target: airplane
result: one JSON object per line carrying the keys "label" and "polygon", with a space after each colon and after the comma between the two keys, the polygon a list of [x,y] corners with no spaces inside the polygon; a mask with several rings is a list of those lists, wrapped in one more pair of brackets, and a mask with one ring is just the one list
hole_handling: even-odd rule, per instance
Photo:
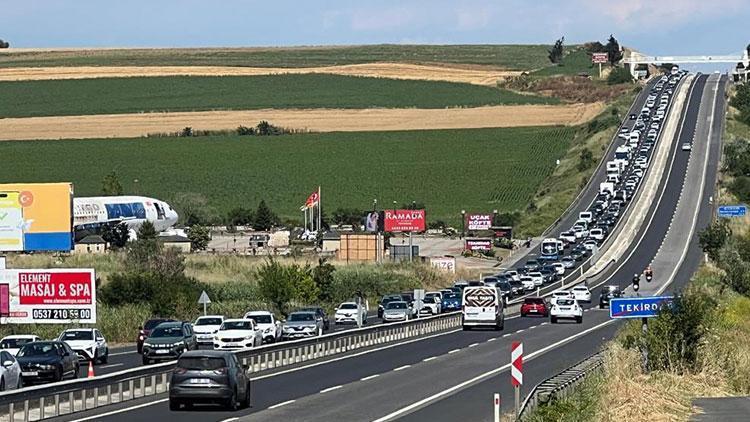
{"label": "airplane", "polygon": [[171,229],[177,223],[178,214],[170,205],[163,201],[152,198],[137,196],[108,196],[103,197],[82,197],[73,199],[73,224],[76,240],[80,240],[90,234],[97,234],[105,224],[117,224],[124,221],[130,230],[130,239],[135,239],[137,231],[145,221],[150,221],[158,233]]}

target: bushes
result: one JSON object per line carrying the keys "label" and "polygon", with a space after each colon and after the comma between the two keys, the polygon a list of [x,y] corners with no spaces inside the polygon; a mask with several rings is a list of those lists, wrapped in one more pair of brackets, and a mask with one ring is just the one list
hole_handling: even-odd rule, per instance
{"label": "bushes", "polygon": [[731,99],[730,105],[738,109],[739,113],[739,120],[744,123],[750,125],[750,84],[746,83],[738,86],[735,96]]}
{"label": "bushes", "polygon": [[612,70],[607,78],[607,84],[612,85],[622,84],[627,83],[633,83],[633,78],[628,69],[622,68],[614,68]]}

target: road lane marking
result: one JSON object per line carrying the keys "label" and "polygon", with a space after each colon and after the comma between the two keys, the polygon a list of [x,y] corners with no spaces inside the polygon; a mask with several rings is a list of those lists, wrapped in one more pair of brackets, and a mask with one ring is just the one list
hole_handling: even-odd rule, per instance
{"label": "road lane marking", "polygon": [[137,350],[133,350],[133,351],[120,352],[114,353],[109,353],[108,356],[116,356],[130,354],[136,354],[137,352]]}
{"label": "road lane marking", "polygon": [[[395,419],[410,413],[422,407],[427,404],[432,403],[464,388],[475,384],[510,368],[510,362],[498,368],[489,371],[430,396],[413,403],[407,406],[375,420],[374,422],[383,422]],[[524,360],[528,361],[551,350],[561,346],[600,328],[615,322],[617,320],[611,319],[573,335],[562,339],[541,349],[524,356]]]}
{"label": "road lane marking", "polygon": [[412,366],[410,365],[406,365],[393,369],[394,373],[396,371],[400,371],[408,368]]}
{"label": "road lane marking", "polygon": [[123,363],[114,363],[116,364],[111,364],[100,366],[100,369],[112,368],[113,367],[122,366],[125,364]]}
{"label": "road lane marking", "polygon": [[538,326],[532,326],[527,329],[533,329],[537,327]]}
{"label": "road lane marking", "polygon": [[109,416],[134,410],[141,408],[150,406],[168,401],[170,399],[166,398],[155,401],[138,405],[125,408],[117,410],[91,416],[71,421],[72,422],[81,422],[100,419]]}
{"label": "road lane marking", "polygon": [[460,351],[460,349],[456,349],[449,351],[448,354],[452,354]]}
{"label": "road lane marking", "polygon": [[543,326],[548,324],[548,322],[541,322],[543,323],[539,324]]}
{"label": "road lane marking", "polygon": [[520,329],[515,332],[516,333],[520,333],[524,331],[524,329]]}
{"label": "road lane marking", "polygon": [[495,341],[498,339],[496,338],[491,338],[486,341],[489,342]]}
{"label": "road lane marking", "polygon": [[365,381],[376,378],[380,376],[380,374],[373,374],[375,375],[368,376],[360,379],[360,381]]}
{"label": "road lane marking", "polygon": [[508,333],[506,334],[505,334],[502,336],[503,338],[508,337],[512,334]]}
{"label": "road lane marking", "polygon": [[424,362],[426,362],[437,359],[437,356],[431,356],[433,357],[429,357],[422,360]]}
{"label": "road lane marking", "polygon": [[467,347],[471,348],[474,347],[478,345],[478,343],[472,343],[474,344],[471,344]]}
{"label": "road lane marking", "polygon": [[319,392],[321,394],[325,393],[339,389],[343,387],[343,385],[339,385],[324,389]]}
{"label": "road lane marking", "polygon": [[289,401],[282,402],[275,405],[269,406],[268,409],[270,410],[278,408],[295,402],[297,400],[287,400]]}
{"label": "road lane marking", "polygon": [[239,419],[238,417],[232,417],[230,418],[225,419],[221,421],[218,422],[231,422],[235,421]]}

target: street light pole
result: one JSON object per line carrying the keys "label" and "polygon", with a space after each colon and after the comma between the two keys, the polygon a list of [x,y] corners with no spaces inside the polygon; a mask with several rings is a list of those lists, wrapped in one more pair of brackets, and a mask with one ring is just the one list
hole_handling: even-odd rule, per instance
{"label": "street light pole", "polygon": [[466,237],[465,236],[465,215],[466,211],[462,209],[461,211],[462,231],[462,238]]}

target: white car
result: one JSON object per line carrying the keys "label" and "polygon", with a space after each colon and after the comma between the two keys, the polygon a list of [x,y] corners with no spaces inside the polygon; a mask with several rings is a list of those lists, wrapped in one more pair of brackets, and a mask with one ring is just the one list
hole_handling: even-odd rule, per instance
{"label": "white car", "polygon": [[245,314],[243,318],[246,319],[253,319],[255,322],[258,329],[262,334],[263,343],[273,343],[281,338],[282,332],[281,322],[277,320],[274,314],[268,311],[250,311]]}
{"label": "white car", "polygon": [[551,264],[551,267],[553,267],[558,275],[564,275],[566,269],[563,263],[557,262]]}
{"label": "white car", "polygon": [[583,311],[574,298],[564,298],[560,297],[552,305],[550,312],[550,317],[552,324],[557,323],[558,319],[574,319],[578,324],[582,323]]}
{"label": "white car", "polygon": [[591,303],[591,293],[587,286],[580,285],[572,288],[571,291],[576,301],[580,303],[581,302]]}
{"label": "white car", "polygon": [[599,228],[595,228],[590,231],[589,236],[589,237],[594,239],[598,241],[600,241],[604,240],[605,236],[605,234],[603,230]]}
{"label": "white car", "polygon": [[541,272],[529,272],[527,275],[532,278],[533,282],[536,287],[542,286],[544,282],[544,278]]}
{"label": "white car", "polygon": [[557,300],[562,298],[569,299],[573,298],[573,294],[569,291],[565,290],[559,290],[553,292],[550,298],[550,304],[554,304],[558,301]]}
{"label": "white car", "polygon": [[569,243],[575,243],[577,238],[576,237],[575,233],[571,231],[568,231],[560,233],[559,238]]}
{"label": "white car", "polygon": [[418,312],[422,315],[436,315],[441,313],[441,309],[442,301],[438,300],[436,296],[428,296],[426,294],[422,304],[421,308]]}
{"label": "white car", "polygon": [[588,236],[588,230],[584,228],[584,226],[579,225],[575,225],[572,230],[577,240],[578,239],[584,238]]}
{"label": "white car", "polygon": [[583,245],[587,250],[591,251],[595,251],[598,247],[598,243],[596,240],[592,239],[587,239],[583,244]]}
{"label": "white car", "polygon": [[[354,302],[344,302],[337,307],[335,311],[335,317],[334,315],[336,325],[350,323],[357,324],[357,304]],[[360,313],[362,325],[367,323],[367,311],[365,305],[360,305]]]}
{"label": "white car", "polygon": [[0,351],[0,391],[4,391],[12,389],[18,389],[23,387],[23,380],[21,374],[21,368],[14,354],[9,353],[6,349],[5,350]]}
{"label": "white car", "polygon": [[533,278],[529,276],[521,276],[520,280],[523,286],[524,290],[528,291],[532,291],[535,287],[536,286]]}
{"label": "white car", "polygon": [[102,334],[96,329],[87,328],[85,329],[69,329],[61,333],[58,339],[68,344],[72,350],[76,352],[81,360],[88,360],[94,363],[100,362],[106,365],[108,358],[108,346],[106,341]]}
{"label": "white car", "polygon": [[218,331],[225,318],[221,315],[209,315],[198,317],[193,324],[193,328],[198,344],[213,344],[214,336]]}
{"label": "white car", "polygon": [[508,270],[504,272],[504,274],[511,278],[514,281],[520,281],[520,276],[518,272],[514,270]]}
{"label": "white car", "polygon": [[20,349],[24,344],[37,341],[41,341],[41,338],[35,335],[10,335],[5,337],[0,340],[0,349],[8,352],[14,357]]}
{"label": "white car", "polygon": [[692,147],[690,143],[683,143],[681,147],[682,151],[691,151]]}
{"label": "white car", "polygon": [[572,257],[564,257],[561,261],[565,269],[570,269],[575,267],[576,266],[576,262],[574,258]]}
{"label": "white car", "polygon": [[254,319],[248,318],[244,319],[228,319],[223,321],[218,331],[214,336],[213,343],[214,350],[233,350],[251,348],[256,347],[261,345],[263,341],[263,334],[258,328]]}

